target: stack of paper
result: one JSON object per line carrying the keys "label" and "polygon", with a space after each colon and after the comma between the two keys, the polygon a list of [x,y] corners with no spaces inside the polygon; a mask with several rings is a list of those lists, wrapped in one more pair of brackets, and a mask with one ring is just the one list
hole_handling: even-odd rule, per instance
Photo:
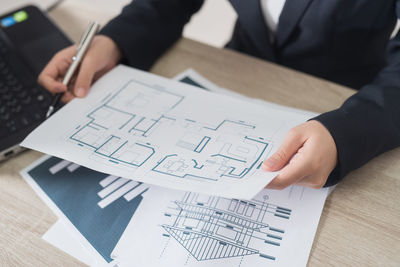
{"label": "stack of paper", "polygon": [[[214,92],[213,97],[219,100],[232,96],[222,106],[229,104],[244,104],[243,116],[231,109],[227,112],[211,102],[212,112],[221,111],[212,116],[199,104],[198,99],[208,99],[210,93],[197,93],[204,91],[167,82],[163,79],[123,67],[119,67],[94,86],[88,100],[77,100],[55,115],[55,119],[41,126],[24,144],[63,158],[46,157],[21,172],[27,181],[60,218],[44,237],[49,242],[89,265],[150,266],[252,266],[258,265],[305,266],[307,261],[319,219],[328,191],[291,187],[282,191],[260,190],[274,175],[257,170],[261,161],[275,149],[287,129],[315,114],[247,98],[214,85],[190,69],[176,78]],[[56,119],[64,123],[45,144],[40,135],[54,127]],[[259,116],[251,117],[261,110],[274,111],[283,121],[274,120],[265,111]],[[71,110],[80,110],[83,118],[66,118]],[[83,167],[77,163],[108,173],[99,172]],[[173,188],[169,189],[142,182],[148,182]],[[245,190],[244,184],[250,184],[251,189]],[[162,147],[164,141],[170,146]],[[189,192],[174,189],[189,189]]]}

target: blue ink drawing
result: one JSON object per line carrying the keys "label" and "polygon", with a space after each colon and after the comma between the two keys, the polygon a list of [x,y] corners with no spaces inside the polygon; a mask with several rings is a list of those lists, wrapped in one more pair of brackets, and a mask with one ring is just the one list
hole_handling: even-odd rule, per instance
{"label": "blue ink drawing", "polygon": [[[270,255],[272,247],[279,247],[284,238],[285,230],[274,227],[269,223],[272,215],[288,221],[292,213],[291,209],[278,206],[265,201],[255,200],[247,201],[235,199],[230,199],[187,192],[181,200],[177,200],[172,203],[176,206],[172,206],[163,214],[170,219],[168,223],[160,225],[165,231],[162,236],[168,240],[172,238],[180,244],[196,261],[202,261],[255,255],[275,262],[276,256]],[[263,199],[269,199],[266,194]]]}

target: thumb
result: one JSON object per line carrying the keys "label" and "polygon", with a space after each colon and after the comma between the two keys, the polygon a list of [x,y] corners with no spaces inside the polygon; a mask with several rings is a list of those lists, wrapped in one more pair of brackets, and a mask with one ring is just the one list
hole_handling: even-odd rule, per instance
{"label": "thumb", "polygon": [[289,161],[292,157],[304,143],[305,141],[304,137],[296,131],[292,129],[286,136],[283,142],[278,149],[273,155],[263,162],[262,168],[267,171],[277,171],[283,168]]}
{"label": "thumb", "polygon": [[89,60],[84,60],[81,65],[75,82],[74,91],[74,95],[81,98],[86,96],[92,83],[96,70],[96,67],[92,64],[91,64]]}

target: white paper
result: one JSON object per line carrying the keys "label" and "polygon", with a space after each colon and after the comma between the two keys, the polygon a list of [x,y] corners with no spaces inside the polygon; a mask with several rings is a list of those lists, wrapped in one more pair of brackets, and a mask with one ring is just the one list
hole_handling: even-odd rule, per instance
{"label": "white paper", "polygon": [[94,266],[93,261],[94,256],[89,253],[83,245],[73,237],[77,234],[72,231],[60,220],[59,220],[41,237],[46,241],[56,247],[75,258],[87,265]]}
{"label": "white paper", "polygon": [[180,191],[167,190],[157,187],[152,187],[147,194],[147,199],[152,199],[143,203],[136,212],[112,254],[120,262],[119,266],[138,266],[142,267],[163,266],[186,266],[193,267],[197,266],[218,267],[226,266],[233,267],[274,266],[306,266],[321,213],[328,193],[328,189],[315,190],[301,187],[292,186],[282,191],[270,190],[263,189],[252,201],[243,201]]}
{"label": "white paper", "polygon": [[[86,264],[92,266],[105,266],[108,264],[103,260],[99,263],[99,255],[93,255],[93,249],[87,249],[85,242],[80,242],[80,234],[75,227],[71,226],[70,222],[64,222],[62,216],[43,236],[42,238],[51,244]],[[188,69],[174,78],[176,80],[186,80],[192,84],[196,84],[207,90],[217,93],[232,95],[232,96],[240,98],[245,98],[249,100],[258,101],[255,99],[251,99],[226,89],[221,88],[207,80],[194,70]],[[77,169],[79,168],[79,165],[66,163],[62,161],[54,166],[51,171],[53,174],[67,167],[71,174]],[[264,101],[263,105],[271,105],[277,108],[287,109],[306,114],[317,115],[301,110],[296,110]],[[109,176],[108,179],[104,179],[101,183],[101,187],[106,187],[119,178],[114,176]],[[50,157],[46,157],[33,164],[27,169],[31,169]],[[128,195],[133,195],[135,190],[132,190]],[[127,266],[132,266],[132,262],[128,262]],[[142,190],[139,186],[136,191],[140,191]],[[42,191],[38,191],[39,196]],[[124,247],[120,245],[119,248]]]}
{"label": "white paper", "polygon": [[252,98],[225,88],[220,87],[205,78],[193,69],[190,68],[174,77],[174,80],[188,79],[208,90],[218,94],[227,95],[239,99],[252,102],[261,105],[272,108],[280,109],[286,111],[299,113],[310,117],[314,117],[320,114],[313,112],[309,111],[281,105],[260,99]]}
{"label": "white paper", "polygon": [[244,199],[250,199],[275,177],[276,173],[268,173],[259,169],[263,160],[276,150],[289,129],[309,119],[311,116],[260,105],[226,96],[218,95],[202,91],[197,88],[123,66],[118,66],[98,81],[85,99],[76,99],[72,101],[40,126],[23,141],[23,146],[65,159],[95,170],[114,175],[170,188]]}
{"label": "white paper", "polygon": [[[61,218],[41,237],[46,241],[61,250],[82,262],[90,266],[107,265],[105,261],[98,262],[99,258],[98,255],[94,255],[89,252],[85,245],[78,241],[81,234],[77,231],[75,227],[70,227],[70,223],[65,223]],[[220,92],[225,93],[216,85],[212,83],[193,70],[189,69],[174,78],[174,80],[189,79],[207,90],[220,93]],[[62,161],[50,170],[54,174],[59,171],[68,166],[68,170],[72,172],[77,169],[79,165],[68,163],[70,162]],[[100,186],[106,187],[119,177],[110,176],[102,182]],[[27,169],[33,169],[43,161],[50,158],[46,156],[33,164]],[[128,195],[134,195],[135,191],[131,191]],[[42,191],[38,191],[40,195]]]}

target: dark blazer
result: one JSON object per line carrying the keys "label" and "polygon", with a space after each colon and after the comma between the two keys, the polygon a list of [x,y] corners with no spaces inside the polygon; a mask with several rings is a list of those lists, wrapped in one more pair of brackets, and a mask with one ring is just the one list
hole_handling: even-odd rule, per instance
{"label": "dark blazer", "polygon": [[[400,0],[287,0],[280,17],[274,43],[269,42],[269,34],[260,7],[260,0],[229,0],[238,15],[233,36],[227,47],[357,89],[358,93],[349,98],[339,109],[319,115],[315,119],[319,121],[329,130],[335,141],[338,152],[338,164],[330,176],[326,186],[335,184],[349,172],[361,166],[374,157],[400,145],[400,34],[390,41],[390,36],[400,15]],[[204,0],[134,0],[131,4],[125,7],[121,14],[108,23],[101,33],[111,37],[123,51],[126,63],[137,68],[148,69],[162,53],[166,51],[181,35],[183,27],[201,6]]]}

